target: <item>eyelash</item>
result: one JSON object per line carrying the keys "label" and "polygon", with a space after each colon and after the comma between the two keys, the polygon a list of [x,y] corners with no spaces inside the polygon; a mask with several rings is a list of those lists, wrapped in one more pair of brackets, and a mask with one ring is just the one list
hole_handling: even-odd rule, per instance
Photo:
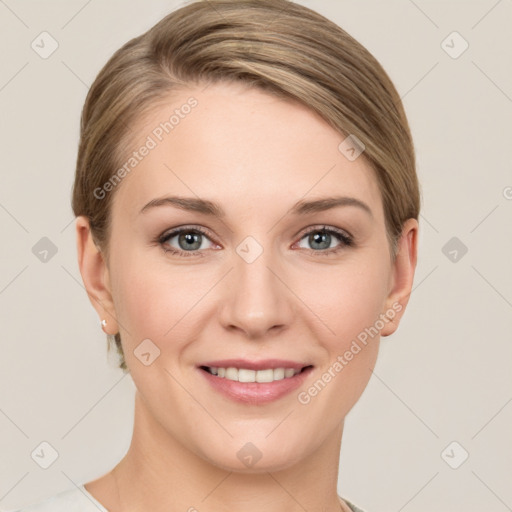
{"label": "eyelash", "polygon": [[[178,235],[182,233],[192,233],[201,234],[208,238],[210,238],[207,232],[200,227],[190,227],[184,226],[158,236],[155,242],[161,245],[164,252],[184,257],[197,256],[203,257],[205,255],[198,250],[192,251],[184,251],[169,247],[166,242]],[[320,233],[333,235],[342,243],[338,246],[332,249],[316,250],[306,249],[309,253],[317,255],[328,256],[336,253],[347,247],[351,247],[355,244],[353,238],[349,235],[342,231],[332,227],[323,226],[322,228],[315,227],[303,233],[299,240],[313,233]]]}

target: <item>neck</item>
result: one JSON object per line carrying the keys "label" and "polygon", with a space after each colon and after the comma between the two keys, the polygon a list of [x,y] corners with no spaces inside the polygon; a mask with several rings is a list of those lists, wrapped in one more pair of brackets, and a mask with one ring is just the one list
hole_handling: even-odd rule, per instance
{"label": "neck", "polygon": [[341,504],[337,492],[338,467],[343,424],[339,425],[320,446],[305,458],[279,471],[268,471],[264,469],[236,472],[222,469],[194,453],[166,431],[149,412],[137,391],[135,402],[135,418],[132,442],[126,455],[115,468],[114,479],[120,501],[115,508],[111,507],[110,512],[140,512],[150,510],[154,512],[243,510],[247,512],[281,512],[285,510],[289,512],[337,512],[348,509],[345,504]]}

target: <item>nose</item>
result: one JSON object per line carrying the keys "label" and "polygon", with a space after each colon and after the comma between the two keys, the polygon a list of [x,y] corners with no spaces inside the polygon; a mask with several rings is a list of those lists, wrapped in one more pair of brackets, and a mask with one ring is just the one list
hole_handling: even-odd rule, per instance
{"label": "nose", "polygon": [[220,321],[225,329],[233,331],[240,331],[247,339],[261,339],[267,337],[269,332],[279,332],[290,327],[293,315],[293,300],[294,296],[287,286],[285,273],[275,257],[273,257],[270,250],[264,250],[254,261],[238,254],[234,254],[233,263],[234,267],[224,281],[224,295],[220,315]]}

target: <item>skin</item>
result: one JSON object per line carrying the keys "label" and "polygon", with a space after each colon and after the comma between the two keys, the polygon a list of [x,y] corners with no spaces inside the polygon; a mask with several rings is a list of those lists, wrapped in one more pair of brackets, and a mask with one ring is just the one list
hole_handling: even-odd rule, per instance
{"label": "skin", "polygon": [[[396,260],[390,258],[381,195],[374,175],[363,155],[351,162],[337,149],[344,137],[304,106],[235,84],[223,83],[173,92],[166,106],[156,109],[135,127],[142,140],[192,95],[199,105],[123,179],[114,192],[109,262],[93,243],[87,218],[77,217],[76,226],[79,268],[90,299],[100,318],[107,319],[106,333],[121,333],[126,361],[136,386],[134,431],[130,449],[114,470],[84,486],[111,512],[143,511],[168,512],[189,510],[262,512],[350,510],[337,495],[338,464],[345,416],[363,393],[376,362],[380,338],[395,332],[409,300],[416,265],[418,224],[414,218],[405,222]],[[291,359],[315,365],[302,388],[268,404],[242,404],[229,400],[211,388],[195,366],[201,362],[230,357]],[[308,404],[301,404],[296,396],[319,379],[348,348],[357,335],[396,304],[403,308]],[[180,225],[200,226],[208,231],[194,255],[185,257],[166,253],[154,238]],[[165,205],[138,213],[149,200],[171,194],[213,200],[227,212],[223,220]],[[373,216],[352,205],[296,217],[287,212],[300,199],[310,200],[333,195],[353,196],[369,205]],[[323,247],[306,235],[310,227],[319,229],[325,225],[345,230],[354,237],[355,245],[347,248],[333,234]],[[253,263],[247,263],[235,250],[248,235],[256,239],[264,251]],[[162,351],[149,367],[141,363],[133,350],[148,337]],[[249,441],[263,454],[255,466],[245,467],[236,454]],[[185,251],[188,246],[176,235],[164,244]],[[342,247],[339,252],[325,256],[326,248]]]}

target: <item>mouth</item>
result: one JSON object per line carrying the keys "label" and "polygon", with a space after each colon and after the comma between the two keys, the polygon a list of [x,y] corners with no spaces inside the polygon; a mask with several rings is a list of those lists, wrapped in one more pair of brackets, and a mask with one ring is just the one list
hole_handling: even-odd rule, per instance
{"label": "mouth", "polygon": [[269,360],[256,363],[242,360],[223,360],[197,366],[198,371],[202,374],[212,390],[233,401],[244,404],[261,405],[277,400],[289,394],[303,384],[315,367],[310,364],[302,364],[291,361],[275,360]]}
{"label": "mouth", "polygon": [[299,369],[287,367],[268,368],[257,370],[247,368],[227,367],[218,367],[201,365],[200,369],[214,376],[237,382],[246,383],[270,383],[285,379],[289,379],[313,367],[313,365],[308,365],[304,366]]}

